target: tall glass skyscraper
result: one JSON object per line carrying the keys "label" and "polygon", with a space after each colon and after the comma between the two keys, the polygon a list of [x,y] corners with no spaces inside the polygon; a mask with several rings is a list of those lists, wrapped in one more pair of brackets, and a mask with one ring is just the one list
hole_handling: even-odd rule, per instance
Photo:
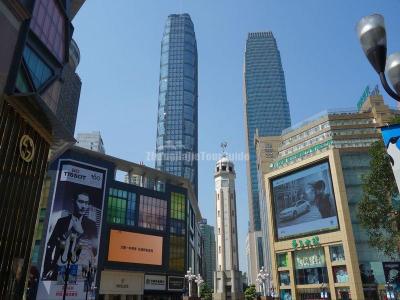
{"label": "tall glass skyscraper", "polygon": [[156,149],[156,168],[178,176],[183,176],[191,181],[197,194],[198,172],[198,165],[196,157],[198,152],[198,76],[197,47],[193,23],[188,14],[173,14],[168,17],[165,28],[161,45],[161,53],[158,108],[158,119]]}
{"label": "tall glass skyscraper", "polygon": [[250,231],[261,231],[259,195],[258,187],[256,154],[254,144],[254,135],[257,128],[259,136],[274,136],[281,135],[282,130],[291,125],[289,107],[287,100],[284,75],[282,67],[280,53],[277,47],[276,40],[271,32],[258,32],[254,33],[249,33],[246,44],[244,73],[245,119],[247,146],[247,150],[250,158],[247,163],[248,195],[250,215]]}

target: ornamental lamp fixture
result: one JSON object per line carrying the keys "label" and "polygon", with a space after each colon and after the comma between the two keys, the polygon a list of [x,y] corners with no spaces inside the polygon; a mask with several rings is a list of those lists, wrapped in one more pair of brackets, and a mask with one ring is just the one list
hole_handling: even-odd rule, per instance
{"label": "ornamental lamp fixture", "polygon": [[[377,14],[373,14],[364,17],[357,23],[356,30],[362,48],[369,61],[379,76],[383,87],[390,96],[397,101],[400,101],[400,54],[398,51],[387,58],[387,45],[386,32],[383,15]],[[392,90],[387,81],[385,71],[389,79],[395,91]]]}

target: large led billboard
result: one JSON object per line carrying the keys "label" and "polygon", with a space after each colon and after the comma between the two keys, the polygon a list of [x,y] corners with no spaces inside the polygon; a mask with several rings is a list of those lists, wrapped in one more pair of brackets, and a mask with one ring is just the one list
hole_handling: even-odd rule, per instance
{"label": "large led billboard", "polygon": [[313,166],[302,169],[281,177],[272,180],[272,189],[276,226],[276,230],[278,239],[283,239],[296,236],[310,234],[339,228],[334,194],[332,186],[332,181],[328,162],[322,162]]}
{"label": "large led billboard", "polygon": [[86,276],[84,271],[90,265],[97,268],[104,197],[107,174],[107,170],[101,167],[69,159],[59,159],[58,169],[50,213],[49,224],[47,229],[43,263],[41,269],[41,277],[38,289],[37,299],[46,300],[62,298],[64,293],[64,281],[68,266],[68,256],[72,257],[69,273],[68,288],[65,296],[69,299],[94,299],[93,289],[86,298],[85,286]]}
{"label": "large led billboard", "polygon": [[108,260],[110,261],[130,263],[154,265],[162,265],[162,256],[163,238],[159,236],[150,235],[111,229],[110,234]]}

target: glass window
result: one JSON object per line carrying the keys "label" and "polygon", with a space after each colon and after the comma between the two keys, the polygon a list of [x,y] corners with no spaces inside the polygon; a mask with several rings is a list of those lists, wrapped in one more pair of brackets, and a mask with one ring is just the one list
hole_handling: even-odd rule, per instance
{"label": "glass window", "polygon": [[193,79],[188,78],[184,78],[184,89],[188,91],[194,91],[194,87],[195,88]]}
{"label": "glass window", "polygon": [[28,69],[34,84],[37,89],[41,87],[52,75],[53,73],[49,66],[45,62],[28,46],[26,46],[23,53],[23,57]]}
{"label": "glass window", "polygon": [[160,82],[160,92],[166,92],[168,84],[168,82],[166,78],[165,79],[161,79]]}
{"label": "glass window", "polygon": [[65,48],[65,32],[66,20],[61,10],[59,2],[54,0],[36,0],[31,21],[31,29],[56,57],[60,62],[64,62]]}
{"label": "glass window", "polygon": [[184,118],[192,121],[193,119],[193,108],[190,106],[184,105]]}
{"label": "glass window", "polygon": [[167,211],[167,201],[147,196],[142,195],[140,196],[139,213],[139,220],[138,224],[140,227],[163,231],[166,227]]}
{"label": "glass window", "polygon": [[184,269],[185,253],[186,249],[185,244],[185,237],[181,236],[171,235],[170,237],[170,241],[169,262],[169,269],[182,272],[185,271]]}
{"label": "glass window", "polygon": [[330,248],[330,252],[331,260],[332,262],[339,261],[344,261],[345,259],[343,247],[342,245],[336,245],[328,247]]}
{"label": "glass window", "polygon": [[107,220],[109,223],[122,224],[134,226],[135,225],[136,199],[136,194],[121,190],[120,189],[110,188],[109,192],[108,203],[107,216]]}
{"label": "glass window", "polygon": [[190,78],[194,78],[194,68],[193,66],[188,64],[184,64],[184,76]]}
{"label": "glass window", "polygon": [[194,104],[194,95],[192,93],[185,91],[184,92],[184,104],[187,105],[193,106]]}
{"label": "glass window", "polygon": [[349,279],[347,270],[346,266],[335,266],[337,267],[333,267],[334,279],[335,283],[344,283],[348,282]]}
{"label": "glass window", "polygon": [[172,192],[171,195],[171,204],[170,215],[171,219],[184,220],[185,220],[185,209],[186,211],[185,204],[185,195],[178,193]]}
{"label": "glass window", "polygon": [[280,253],[278,254],[277,255],[277,261],[278,267],[288,267],[288,257],[287,253]]}
{"label": "glass window", "polygon": [[280,293],[280,299],[285,300],[291,300],[292,298],[291,294],[291,290],[281,290]]}
{"label": "glass window", "polygon": [[336,292],[337,298],[339,300],[350,300],[351,298],[350,289],[347,287],[339,287],[341,288],[336,288]]}
{"label": "glass window", "polygon": [[290,284],[290,276],[289,271],[285,271],[283,272],[279,272],[279,278],[280,286],[289,286]]}

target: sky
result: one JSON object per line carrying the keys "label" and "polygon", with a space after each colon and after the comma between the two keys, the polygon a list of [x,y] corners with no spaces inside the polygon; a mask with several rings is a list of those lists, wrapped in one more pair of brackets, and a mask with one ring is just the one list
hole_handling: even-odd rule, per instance
{"label": "sky", "polygon": [[[285,74],[287,94],[293,125],[325,109],[356,108],[356,104],[368,84],[375,86],[380,81],[362,52],[355,31],[356,22],[363,16],[375,13],[384,14],[388,39],[388,54],[400,50],[400,0],[306,0],[300,1],[282,0],[148,0],[87,0],[73,21],[75,29],[73,36],[80,48],[81,58],[77,71],[82,80],[82,86],[76,132],[101,131],[107,154],[154,167],[154,163],[148,153],[155,152],[159,70],[162,32],[168,15],[174,13],[189,13],[194,24],[197,39],[199,70],[199,153],[221,153],[220,144],[224,141],[228,142],[227,153],[245,153],[243,89],[243,62],[246,39],[249,32],[272,31],[277,41]],[[235,160],[240,262],[241,271],[247,271],[247,260],[245,250],[248,216],[246,165],[244,160]],[[199,161],[199,204],[203,215],[211,225],[215,225],[214,180],[213,174],[215,161],[211,159]],[[382,92],[387,103],[393,107],[396,103]]]}

